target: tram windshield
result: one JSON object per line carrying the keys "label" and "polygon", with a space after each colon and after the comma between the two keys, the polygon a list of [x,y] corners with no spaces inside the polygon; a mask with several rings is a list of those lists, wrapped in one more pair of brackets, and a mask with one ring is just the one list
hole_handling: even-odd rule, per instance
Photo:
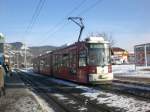
{"label": "tram windshield", "polygon": [[110,60],[110,53],[108,44],[95,43],[91,43],[89,44],[88,45],[88,58],[87,62],[88,60],[88,65],[95,66],[104,66],[109,64]]}

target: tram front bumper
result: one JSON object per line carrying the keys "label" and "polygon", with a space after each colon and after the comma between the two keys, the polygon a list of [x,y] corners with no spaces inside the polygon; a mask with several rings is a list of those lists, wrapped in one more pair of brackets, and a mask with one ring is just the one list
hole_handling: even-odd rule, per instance
{"label": "tram front bumper", "polygon": [[89,82],[92,82],[90,83],[95,82],[99,82],[108,81],[112,81],[113,79],[113,73],[108,73],[106,74],[89,74]]}

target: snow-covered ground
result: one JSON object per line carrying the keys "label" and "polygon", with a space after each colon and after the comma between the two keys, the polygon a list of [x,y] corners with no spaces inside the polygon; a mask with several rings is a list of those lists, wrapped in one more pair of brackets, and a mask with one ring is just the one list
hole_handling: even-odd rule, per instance
{"label": "snow-covered ground", "polygon": [[[116,107],[126,110],[128,112],[145,112],[150,110],[150,102],[146,101],[137,100],[137,99],[130,97],[114,94],[100,90],[93,89],[92,87],[80,86],[80,85],[65,81],[64,81],[57,79],[49,78],[51,79],[47,79],[49,80],[59,84],[62,84],[75,87],[76,88],[81,89],[85,92],[81,93],[81,95],[88,97],[92,100],[97,100],[97,104],[106,104],[108,106],[112,107]],[[59,94],[60,99],[67,99],[62,96],[62,98]]]}
{"label": "snow-covered ground", "polygon": [[84,93],[81,94],[83,95],[90,98],[92,100],[97,100],[97,104],[105,104],[110,107],[117,107],[124,110],[128,112],[145,112],[150,110],[150,102],[143,101],[135,99],[130,97],[114,94],[102,91],[98,91],[93,89],[82,87],[79,88],[86,90]]}
{"label": "snow-covered ground", "polygon": [[112,70],[114,74],[114,76],[127,76],[131,77],[129,76],[134,77],[132,76],[136,77],[134,76],[139,77],[143,77],[150,78],[150,71],[144,71],[139,68],[140,67],[135,67],[135,65],[113,65],[112,68]]}
{"label": "snow-covered ground", "polygon": [[[6,91],[6,96],[4,96],[0,97],[0,112],[47,112],[49,111],[44,110],[41,107],[34,96],[26,89],[11,88],[7,88]],[[49,112],[54,112],[55,111],[51,111]]]}
{"label": "snow-covered ground", "polygon": [[[42,111],[45,112],[55,112],[45,101],[33,92],[31,91],[28,92],[31,94],[32,94],[39,104],[41,108],[41,110],[40,112],[42,112]],[[36,110],[36,112],[37,112],[37,111]]]}
{"label": "snow-covered ground", "polygon": [[73,87],[78,88],[84,90],[84,92],[80,94],[90,98],[92,100],[97,100],[98,104],[105,104],[111,107],[116,107],[124,109],[129,112],[144,112],[150,110],[150,102],[143,101],[132,98],[126,97],[128,96],[123,96],[110,93],[98,90],[96,90],[92,88],[83,86],[79,86],[79,85],[73,83],[60,80],[56,79],[50,79],[48,80],[55,81],[55,82],[60,84],[75,86]]}
{"label": "snow-covered ground", "polygon": [[[96,100],[98,104],[105,104],[110,107],[117,107],[123,109],[128,112],[146,112],[150,111],[150,101],[146,101],[140,100],[134,98],[121,95],[119,95],[103,91],[104,90],[97,90],[90,87],[82,86],[67,81],[63,81],[58,79],[50,78],[46,79],[60,84],[62,84],[75,87],[75,88],[82,89],[84,92],[80,94],[82,95],[90,98],[90,100]],[[135,70],[135,66],[133,65],[113,65],[113,71],[114,75],[121,75],[130,76],[145,77],[150,78],[150,71],[147,71]],[[55,95],[61,99],[64,99],[64,97],[59,95]],[[30,72],[31,74],[31,70],[22,70],[25,72]],[[42,75],[34,74],[35,75],[41,76]]]}

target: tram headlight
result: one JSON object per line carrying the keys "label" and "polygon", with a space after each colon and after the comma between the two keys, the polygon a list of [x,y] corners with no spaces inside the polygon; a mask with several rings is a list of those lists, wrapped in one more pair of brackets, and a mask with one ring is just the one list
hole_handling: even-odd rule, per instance
{"label": "tram headlight", "polygon": [[97,72],[96,68],[89,68],[89,73],[96,73]]}
{"label": "tram headlight", "polygon": [[112,65],[108,65],[108,73],[112,73]]}

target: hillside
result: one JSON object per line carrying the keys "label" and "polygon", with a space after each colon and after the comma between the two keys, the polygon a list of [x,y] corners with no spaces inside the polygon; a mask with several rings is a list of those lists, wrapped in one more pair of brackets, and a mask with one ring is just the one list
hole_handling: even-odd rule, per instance
{"label": "hillside", "polygon": [[[33,56],[37,56],[41,54],[45,53],[49,51],[51,51],[57,48],[56,46],[51,46],[45,45],[47,46],[34,46],[28,47],[29,49],[28,50]],[[21,49],[23,45],[23,43],[21,42],[15,42],[13,43],[8,43],[11,47],[12,50],[21,51]]]}
{"label": "hillside", "polygon": [[37,56],[41,54],[45,53],[49,51],[51,51],[57,48],[56,46],[35,46],[33,47],[29,47],[31,53],[35,56]]}

